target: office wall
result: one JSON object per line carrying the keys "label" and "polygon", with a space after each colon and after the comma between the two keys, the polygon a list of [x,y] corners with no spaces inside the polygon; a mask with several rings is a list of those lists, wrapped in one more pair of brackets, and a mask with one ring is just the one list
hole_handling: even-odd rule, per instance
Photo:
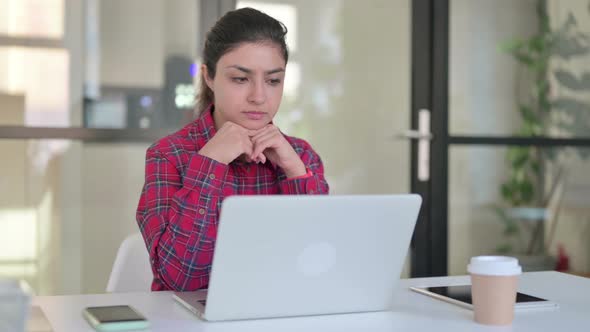
{"label": "office wall", "polygon": [[196,31],[198,24],[198,13],[195,9],[199,1],[187,0],[162,1],[158,0],[102,0],[98,2],[99,13],[98,22],[100,39],[98,43],[100,52],[100,80],[102,84],[107,85],[134,87],[151,87],[156,88],[162,86],[164,77],[163,66],[166,56],[174,54],[194,54],[197,48]]}
{"label": "office wall", "polygon": [[145,151],[150,143],[134,144],[107,144],[87,143],[83,146],[81,159],[82,179],[80,186],[82,190],[82,196],[80,202],[83,208],[82,215],[82,241],[81,245],[83,261],[82,266],[82,291],[86,293],[104,292],[108,278],[116,252],[123,239],[128,235],[139,231],[135,219],[135,213],[144,178],[144,165]]}
{"label": "office wall", "polygon": [[197,40],[199,23],[199,15],[198,11],[200,0],[176,0],[174,1],[167,1],[164,7],[164,13],[163,17],[164,25],[164,46],[163,48],[165,56],[179,54],[185,55],[188,54],[196,54],[200,47]]}
{"label": "office wall", "polygon": [[[163,18],[164,2],[159,0],[128,0],[124,1],[110,0],[99,1],[100,61],[100,77],[102,84],[111,85],[137,87],[159,87],[163,80],[162,64],[164,58],[163,49],[164,37]],[[175,1],[167,1],[172,4]]]}
{"label": "office wall", "polygon": [[[37,290],[47,293],[55,293],[59,288],[61,272],[60,241],[62,227],[59,206],[59,196],[55,195],[59,173],[59,167],[47,158],[47,142],[36,140],[0,140],[0,151],[2,151],[2,171],[0,177],[0,226],[3,230],[0,234],[0,276],[22,278],[28,282]],[[14,95],[0,94],[0,102],[2,106],[0,114],[0,123],[21,126],[25,123],[26,98],[22,95]]]}
{"label": "office wall", "polygon": [[[4,266],[0,267],[0,276],[11,276],[24,270],[26,265],[23,261],[31,257],[34,251],[22,241],[15,242],[11,239],[19,239],[26,235],[26,231],[34,226],[34,219],[31,212],[27,208],[27,196],[25,182],[26,168],[26,141],[0,141],[0,149],[5,157],[2,160],[2,176],[0,176],[0,219],[0,227],[4,228],[0,235],[0,260],[15,262],[9,267]],[[12,95],[1,93],[0,98],[0,105],[2,105],[2,112],[0,112],[0,123],[5,123],[11,125],[21,125],[24,121],[24,95]],[[21,261],[19,265],[16,261]]]}

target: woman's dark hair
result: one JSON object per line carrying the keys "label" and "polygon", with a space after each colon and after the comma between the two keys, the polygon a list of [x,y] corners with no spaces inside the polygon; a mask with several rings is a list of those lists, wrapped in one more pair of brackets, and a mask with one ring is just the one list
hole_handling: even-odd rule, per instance
{"label": "woman's dark hair", "polygon": [[[206,67],[210,78],[214,78],[216,73],[216,65],[220,58],[225,54],[245,43],[272,43],[279,47],[282,52],[285,63],[288,61],[288,51],[285,40],[287,30],[284,24],[270,16],[253,8],[242,8],[227,13],[219,19],[207,34],[202,57],[202,62]],[[213,91],[208,87],[202,74],[201,73],[198,95],[197,113],[200,113],[208,107],[214,100]]]}

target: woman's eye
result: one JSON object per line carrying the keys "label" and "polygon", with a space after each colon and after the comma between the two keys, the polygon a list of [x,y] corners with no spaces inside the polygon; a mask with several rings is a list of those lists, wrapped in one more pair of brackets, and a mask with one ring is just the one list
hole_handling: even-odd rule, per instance
{"label": "woman's eye", "polygon": [[247,79],[246,77],[233,77],[232,80],[233,81],[237,83],[244,83],[248,80]]}
{"label": "woman's eye", "polygon": [[281,79],[270,79],[269,82],[272,85],[277,85],[281,83]]}

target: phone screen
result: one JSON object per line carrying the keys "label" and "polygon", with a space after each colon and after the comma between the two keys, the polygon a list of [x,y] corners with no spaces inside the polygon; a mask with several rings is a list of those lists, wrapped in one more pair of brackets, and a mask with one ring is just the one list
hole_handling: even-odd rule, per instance
{"label": "phone screen", "polygon": [[131,321],[143,321],[146,319],[140,315],[134,310],[130,307],[126,305],[122,305],[120,306],[115,306],[93,307],[86,308],[86,311],[96,318],[100,323],[128,322]]}
{"label": "phone screen", "polygon": [[[453,286],[435,287],[431,287],[425,288],[429,291],[433,293],[451,298],[465,303],[472,304],[471,291],[471,285],[463,285],[461,286]],[[547,301],[548,300],[525,294],[518,292],[517,294],[516,303],[539,302]]]}

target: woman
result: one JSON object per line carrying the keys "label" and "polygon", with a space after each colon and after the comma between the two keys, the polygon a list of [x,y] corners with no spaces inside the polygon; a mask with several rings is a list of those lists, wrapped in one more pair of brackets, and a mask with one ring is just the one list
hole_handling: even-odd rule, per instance
{"label": "woman", "polygon": [[168,290],[189,291],[207,287],[210,273],[221,203],[224,198],[233,195],[306,194],[327,194],[329,189],[323,173],[323,166],[319,157],[306,141],[284,135],[271,123],[281,102],[288,51],[285,42],[286,29],[282,23],[250,7],[230,12],[223,16],[208,33],[204,48],[197,120],[177,132],[158,141],[148,149],[146,156],[145,182],[137,211],[137,221],[148,249],[154,278],[151,290]]}

